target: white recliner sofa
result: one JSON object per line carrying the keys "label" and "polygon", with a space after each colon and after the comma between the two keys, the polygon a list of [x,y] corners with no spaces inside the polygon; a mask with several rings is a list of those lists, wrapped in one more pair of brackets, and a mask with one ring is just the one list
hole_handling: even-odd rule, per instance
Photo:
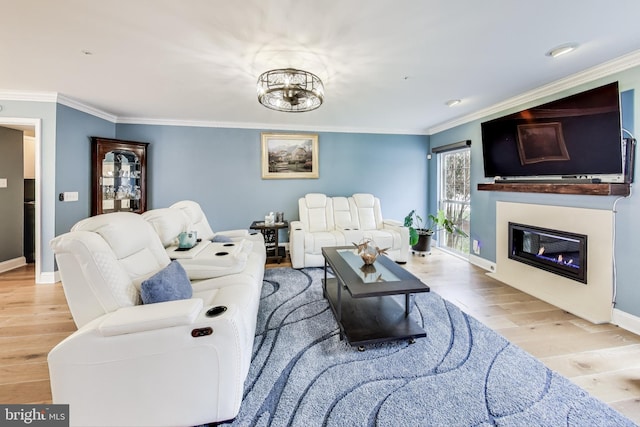
{"label": "white recliner sofa", "polygon": [[[69,307],[78,330],[51,350],[48,357],[53,403],[70,404],[70,424],[76,426],[191,426],[232,419],[238,414],[251,358],[262,280],[259,274],[233,274],[190,283],[183,269],[180,281],[174,276],[156,284],[156,279],[170,271],[179,271],[178,264],[172,262],[153,227],[139,215],[132,213],[111,213],[85,219],[76,224],[70,232],[57,237],[51,242]],[[149,289],[157,290],[168,284],[170,289],[179,282],[188,295],[176,300],[141,304]],[[210,317],[206,312],[215,307],[226,307],[215,310]]]}
{"label": "white recliner sofa", "polygon": [[[183,201],[166,208],[160,208],[147,211],[142,214],[143,218],[153,226],[170,258],[178,260],[193,280],[205,279],[238,273],[251,274],[261,278],[264,272],[264,266],[266,259],[266,250],[262,234],[251,235],[247,230],[233,230],[217,232],[213,232],[199,204],[193,201]],[[178,238],[181,232],[196,231],[199,242],[192,248],[188,250],[181,250],[178,245]]]}
{"label": "white recliner sofa", "polygon": [[400,221],[383,219],[379,198],[369,194],[360,193],[347,197],[331,197],[318,193],[310,193],[298,200],[299,220],[291,222],[289,226],[289,246],[292,268],[319,267],[324,265],[324,258],[321,252],[322,247],[333,246],[347,246],[367,240],[371,240],[380,248],[389,248],[387,253],[390,258],[399,263],[407,263],[409,254],[409,231]]}
{"label": "white recliner sofa", "polygon": [[169,208],[180,210],[188,217],[189,221],[190,230],[194,230],[198,232],[198,237],[204,240],[216,240],[217,237],[230,238],[231,240],[250,239],[250,240],[264,243],[264,239],[262,233],[241,229],[221,231],[215,232],[213,231],[207,218],[199,203],[189,200],[183,200],[173,204]]}

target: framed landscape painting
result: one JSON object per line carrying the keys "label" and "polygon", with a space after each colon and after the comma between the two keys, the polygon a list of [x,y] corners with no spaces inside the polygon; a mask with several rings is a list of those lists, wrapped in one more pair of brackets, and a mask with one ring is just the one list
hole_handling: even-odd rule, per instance
{"label": "framed landscape painting", "polygon": [[262,179],[286,179],[319,178],[318,153],[318,134],[289,134],[261,133],[262,161]]}

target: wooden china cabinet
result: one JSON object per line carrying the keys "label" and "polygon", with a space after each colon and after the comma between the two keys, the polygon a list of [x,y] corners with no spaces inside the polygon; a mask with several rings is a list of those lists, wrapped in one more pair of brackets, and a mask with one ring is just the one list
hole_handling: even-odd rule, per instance
{"label": "wooden china cabinet", "polygon": [[145,212],[147,206],[146,195],[146,177],[147,143],[97,137],[91,137],[92,150],[92,215],[121,211],[139,213]]}

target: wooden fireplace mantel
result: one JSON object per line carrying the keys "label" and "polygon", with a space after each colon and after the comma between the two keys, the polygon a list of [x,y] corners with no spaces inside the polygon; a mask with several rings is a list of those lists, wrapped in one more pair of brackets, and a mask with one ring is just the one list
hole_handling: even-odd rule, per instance
{"label": "wooden fireplace mantel", "polygon": [[522,192],[531,193],[566,194],[604,196],[628,196],[630,193],[630,184],[626,183],[582,183],[578,184],[560,183],[478,183],[478,191]]}

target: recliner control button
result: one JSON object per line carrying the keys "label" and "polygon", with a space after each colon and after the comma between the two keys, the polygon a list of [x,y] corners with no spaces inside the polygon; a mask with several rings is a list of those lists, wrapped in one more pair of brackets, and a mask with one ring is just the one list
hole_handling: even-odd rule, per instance
{"label": "recliner control button", "polygon": [[210,327],[207,327],[203,328],[193,329],[191,332],[192,337],[196,338],[199,337],[211,335],[213,333],[213,329]]}

